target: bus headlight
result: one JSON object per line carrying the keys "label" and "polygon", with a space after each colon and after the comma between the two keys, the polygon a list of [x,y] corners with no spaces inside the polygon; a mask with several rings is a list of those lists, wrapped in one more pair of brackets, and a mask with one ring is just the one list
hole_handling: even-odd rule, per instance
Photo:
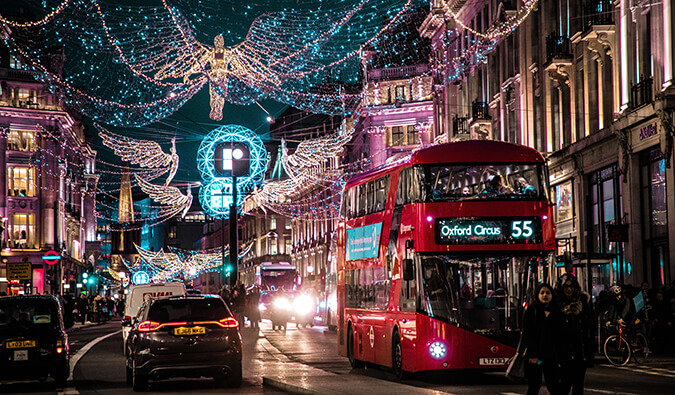
{"label": "bus headlight", "polygon": [[314,302],[310,296],[306,295],[299,295],[294,301],[294,308],[296,313],[303,315],[310,313],[314,308]]}
{"label": "bus headlight", "polygon": [[283,310],[287,310],[290,308],[290,304],[288,300],[284,297],[277,297],[273,302],[273,304],[276,309]]}
{"label": "bus headlight", "polygon": [[429,350],[430,355],[435,358],[438,359],[445,357],[447,353],[447,349],[444,343],[439,341],[434,341],[436,342],[431,343],[428,350]]}

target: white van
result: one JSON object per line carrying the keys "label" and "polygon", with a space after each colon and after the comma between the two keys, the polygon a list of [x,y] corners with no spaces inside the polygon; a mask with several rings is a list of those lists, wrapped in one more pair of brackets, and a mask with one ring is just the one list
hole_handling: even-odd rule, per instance
{"label": "white van", "polygon": [[124,315],[122,322],[123,341],[126,342],[127,336],[130,330],[133,318],[137,315],[139,309],[144,302],[151,298],[158,298],[182,295],[186,295],[186,289],[183,283],[177,282],[159,283],[139,285],[131,285],[126,296]]}

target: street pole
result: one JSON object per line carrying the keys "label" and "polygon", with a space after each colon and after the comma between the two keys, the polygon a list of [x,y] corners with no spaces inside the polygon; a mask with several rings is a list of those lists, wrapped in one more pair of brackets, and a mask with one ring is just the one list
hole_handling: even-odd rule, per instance
{"label": "street pole", "polygon": [[237,177],[233,175],[232,178],[232,194],[233,200],[230,209],[230,262],[232,266],[232,271],[230,275],[230,284],[234,287],[238,278],[238,248],[237,215]]}
{"label": "street pole", "polygon": [[221,257],[222,271],[225,271],[226,266],[225,257],[225,220],[224,216],[222,217],[221,218],[221,241],[222,239],[221,248]]}

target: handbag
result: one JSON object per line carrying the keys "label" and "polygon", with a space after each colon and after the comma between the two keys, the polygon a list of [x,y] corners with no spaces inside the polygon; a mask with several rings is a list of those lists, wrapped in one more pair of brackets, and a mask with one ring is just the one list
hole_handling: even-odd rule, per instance
{"label": "handbag", "polygon": [[523,332],[521,331],[516,353],[509,361],[507,369],[505,373],[505,377],[511,381],[515,383],[521,383],[525,382],[525,371],[526,359],[524,355],[526,354],[526,350],[520,351],[523,338]]}
{"label": "handbag", "polygon": [[521,353],[516,353],[510,360],[505,375],[506,378],[515,383],[523,383],[525,380],[525,369],[526,359]]}

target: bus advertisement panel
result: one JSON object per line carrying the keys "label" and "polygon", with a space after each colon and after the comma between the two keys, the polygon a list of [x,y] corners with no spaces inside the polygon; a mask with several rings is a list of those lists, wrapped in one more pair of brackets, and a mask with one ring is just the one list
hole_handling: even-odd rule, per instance
{"label": "bus advertisement panel", "polygon": [[337,260],[338,354],[348,357],[354,367],[368,362],[391,367],[400,378],[410,372],[450,369],[504,369],[507,361],[515,352],[528,287],[536,283],[538,269],[546,265],[555,245],[554,227],[544,158],[534,149],[503,142],[476,140],[439,145],[419,150],[404,159],[361,175],[349,181],[345,188],[337,232],[336,252]]}

